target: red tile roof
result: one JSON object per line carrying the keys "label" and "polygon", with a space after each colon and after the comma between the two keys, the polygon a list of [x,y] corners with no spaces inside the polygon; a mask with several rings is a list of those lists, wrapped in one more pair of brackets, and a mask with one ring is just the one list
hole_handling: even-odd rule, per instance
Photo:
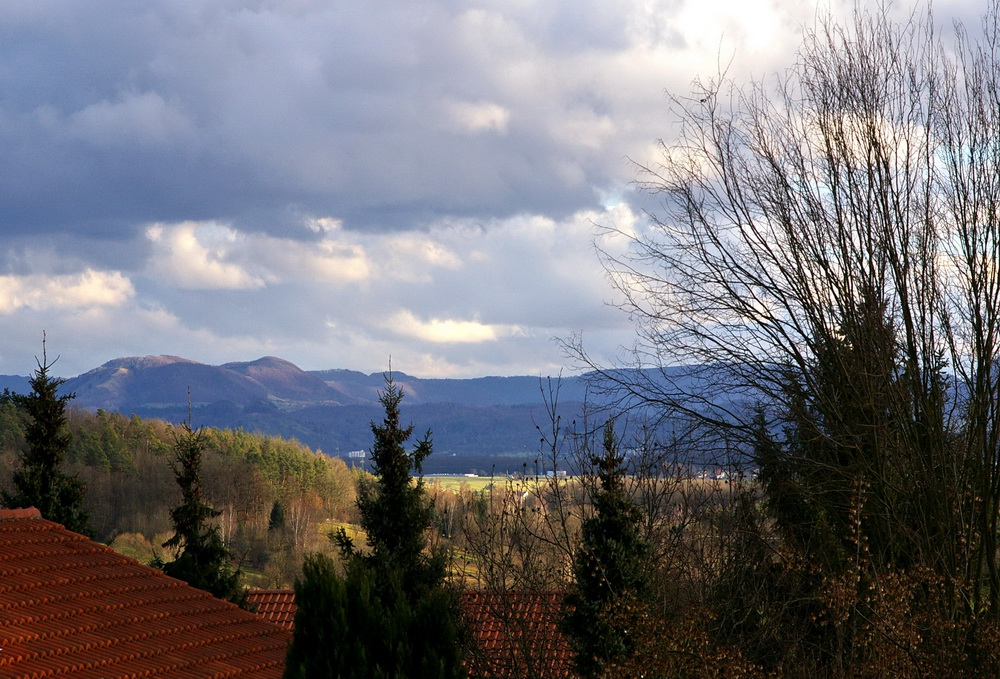
{"label": "red tile roof", "polygon": [[[461,606],[474,640],[468,659],[470,678],[485,677],[519,679],[523,677],[543,677],[564,678],[570,676],[571,652],[568,644],[556,627],[563,596],[557,593],[509,592],[486,592],[469,590],[461,594]],[[257,615],[292,630],[296,608],[294,591],[290,589],[275,590],[251,590],[248,601],[258,606]]]}
{"label": "red tile roof", "polygon": [[288,632],[205,592],[192,587],[40,517],[37,509],[0,510],[0,677],[15,679],[62,677],[78,679],[103,679],[139,677],[277,679],[282,675],[286,648],[290,638]]}
{"label": "red tile roof", "polygon": [[248,592],[248,602],[257,615],[274,624],[279,625],[291,631],[294,626],[294,618],[297,608],[293,589],[259,589]]}
{"label": "red tile roof", "polygon": [[470,677],[502,677],[512,679],[523,677],[540,677],[565,678],[571,675],[571,650],[566,639],[558,630],[557,623],[561,610],[563,595],[558,593],[465,591],[462,597],[462,608],[476,644],[468,660]]}

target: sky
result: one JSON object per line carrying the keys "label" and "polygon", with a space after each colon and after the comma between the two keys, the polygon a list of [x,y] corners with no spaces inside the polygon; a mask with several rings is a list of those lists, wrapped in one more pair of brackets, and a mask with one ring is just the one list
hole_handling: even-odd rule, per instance
{"label": "sky", "polygon": [[[847,3],[786,0],[133,0],[0,0],[0,374],[29,374],[41,352],[43,330],[56,375],[75,376],[117,357],[171,354],[214,365],[277,355],[307,370],[338,368],[377,372],[392,368],[416,376],[555,375],[574,367],[558,342],[580,334],[593,358],[608,364],[634,339],[634,324],[619,308],[596,251],[625,252],[627,239],[608,235],[607,226],[629,234],[643,229],[656,201],[634,189],[639,165],[651,163],[676,131],[668,95],[688,96],[694,80],[724,68],[737,81],[771,76],[792,64],[805,27],[814,26],[818,9],[847,17]],[[947,21],[976,3],[938,2],[934,13]]]}

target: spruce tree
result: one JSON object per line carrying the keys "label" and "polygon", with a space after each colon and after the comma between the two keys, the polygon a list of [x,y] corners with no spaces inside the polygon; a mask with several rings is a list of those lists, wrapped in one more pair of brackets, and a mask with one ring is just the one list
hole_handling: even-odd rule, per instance
{"label": "spruce tree", "polygon": [[66,474],[61,467],[72,437],[67,429],[66,406],[76,395],[57,393],[66,380],[50,376],[49,371],[54,363],[48,363],[44,338],[42,360],[36,359],[37,367],[29,383],[32,391],[27,395],[14,394],[11,398],[26,420],[25,439],[27,446],[21,457],[21,467],[13,473],[13,492],[4,492],[2,498],[4,506],[16,508],[35,506],[44,518],[60,523],[69,530],[91,536],[93,533],[89,525],[88,514],[83,505],[85,486],[76,476]]}
{"label": "spruce tree", "polygon": [[446,679],[465,676],[453,596],[444,586],[445,567],[442,554],[428,554],[425,534],[431,523],[433,508],[420,478],[422,462],[433,451],[429,433],[408,453],[404,447],[414,427],[400,427],[399,404],[404,394],[392,381],[391,374],[386,377],[386,390],[379,396],[386,413],[382,425],[372,424],[374,443],[372,453],[374,482],[361,487],[358,502],[362,526],[367,534],[369,553],[358,551],[342,529],[337,536],[346,572],[339,576],[332,561],[322,556],[308,558],[296,586],[297,611],[294,638],[289,650],[284,677],[291,679]]}
{"label": "spruce tree", "polygon": [[179,434],[175,433],[175,457],[172,468],[182,495],[181,503],[170,511],[175,533],[163,546],[182,548],[175,561],[154,563],[168,575],[183,580],[194,587],[205,590],[218,597],[245,607],[247,594],[240,582],[240,570],[233,567],[231,556],[224,544],[218,527],[210,521],[222,514],[204,500],[201,479],[201,464],[205,447],[201,429],[193,430],[188,422],[184,422]]}
{"label": "spruce tree", "polygon": [[302,576],[295,583],[297,610],[294,637],[288,652],[284,677],[288,679],[409,679],[464,677],[453,614],[454,602],[449,592],[440,586],[415,599],[405,593],[399,568],[380,573],[362,560],[354,559],[347,562],[345,575],[339,575],[333,561],[321,554],[306,557]]}
{"label": "spruce tree", "polygon": [[370,555],[359,554],[342,531],[339,541],[347,556],[367,561],[374,570],[383,572],[395,567],[404,574],[403,586],[408,594],[415,595],[443,583],[445,572],[443,554],[427,554],[425,534],[433,519],[433,503],[426,495],[422,477],[422,462],[433,451],[429,432],[419,441],[411,452],[406,451],[405,444],[413,434],[414,426],[401,427],[399,409],[404,392],[393,383],[390,373],[386,378],[386,389],[379,397],[386,414],[381,425],[371,424],[374,440],[372,455],[374,483],[361,485],[357,502],[362,526],[366,532]]}
{"label": "spruce tree", "polygon": [[574,556],[574,588],[566,598],[567,612],[561,622],[561,629],[568,637],[578,675],[584,679],[604,676],[609,667],[628,660],[636,650],[628,629],[636,608],[641,605],[649,587],[647,578],[650,547],[640,535],[641,513],[628,496],[624,482],[626,473],[624,455],[619,453],[612,420],[608,420],[603,430],[603,454],[591,457],[599,483],[593,496],[594,515],[583,522],[581,543]]}

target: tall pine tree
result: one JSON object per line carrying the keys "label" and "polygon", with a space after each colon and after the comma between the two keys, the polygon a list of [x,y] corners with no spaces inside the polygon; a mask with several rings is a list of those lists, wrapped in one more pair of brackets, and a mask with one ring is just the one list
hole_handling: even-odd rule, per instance
{"label": "tall pine tree", "polygon": [[168,575],[182,580],[195,587],[209,592],[215,596],[246,607],[247,591],[240,585],[240,569],[234,569],[231,556],[224,544],[217,525],[210,522],[222,513],[215,509],[204,499],[201,478],[201,464],[205,447],[201,429],[193,430],[188,422],[184,422],[179,434],[175,433],[175,458],[172,466],[175,477],[182,494],[182,503],[170,511],[175,533],[163,546],[182,548],[175,561],[156,564]]}
{"label": "tall pine tree", "polygon": [[613,420],[608,420],[603,431],[603,454],[591,457],[599,483],[593,496],[594,515],[583,522],[581,543],[574,557],[575,586],[566,599],[567,609],[561,628],[570,642],[578,675],[584,679],[593,679],[604,676],[610,667],[627,661],[636,650],[629,629],[635,607],[641,605],[649,587],[647,577],[650,548],[640,535],[641,513],[628,495],[625,485],[626,467],[615,438]]}
{"label": "tall pine tree", "polygon": [[43,334],[43,356],[41,360],[36,359],[37,367],[29,383],[32,390],[28,395],[14,394],[12,400],[26,419],[25,438],[27,446],[21,457],[21,467],[13,473],[13,492],[3,492],[2,499],[4,506],[16,508],[35,506],[44,518],[60,523],[70,530],[90,536],[94,534],[89,525],[88,514],[83,505],[85,486],[75,475],[68,475],[62,469],[62,463],[71,439],[67,426],[66,407],[76,394],[58,394],[59,388],[66,380],[50,376],[49,371],[54,363],[48,363]]}
{"label": "tall pine tree", "polygon": [[464,676],[454,598],[444,586],[445,567],[443,555],[428,553],[425,534],[431,523],[433,508],[420,477],[422,462],[432,451],[429,433],[408,453],[404,447],[414,427],[400,427],[399,404],[404,394],[392,381],[391,374],[386,377],[386,390],[379,396],[386,413],[381,425],[371,423],[375,441],[372,451],[374,482],[361,488],[358,501],[362,525],[368,536],[369,554],[358,551],[342,530],[337,537],[345,564],[345,576],[339,576],[332,561],[320,555],[307,559],[302,576],[296,582],[296,599],[299,604],[293,641],[289,650],[284,677],[291,679],[448,679]]}
{"label": "tall pine tree", "polygon": [[422,476],[422,461],[433,452],[429,432],[419,441],[411,452],[406,451],[405,444],[413,434],[414,426],[401,427],[399,409],[404,392],[393,383],[390,373],[386,378],[386,390],[380,394],[380,402],[386,411],[382,425],[371,424],[374,440],[372,455],[374,483],[361,486],[357,502],[361,524],[366,531],[370,554],[364,555],[356,551],[342,530],[338,540],[347,556],[366,561],[373,570],[382,572],[397,568],[403,575],[402,586],[409,595],[416,596],[424,591],[442,585],[446,573],[443,554],[428,554],[425,534],[432,521],[434,511],[432,502],[426,495]]}

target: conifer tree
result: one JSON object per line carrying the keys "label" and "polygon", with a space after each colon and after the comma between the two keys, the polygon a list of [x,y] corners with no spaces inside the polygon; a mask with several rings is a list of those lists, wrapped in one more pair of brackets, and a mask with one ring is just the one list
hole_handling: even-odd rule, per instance
{"label": "conifer tree", "polygon": [[583,522],[581,542],[574,557],[575,586],[566,599],[567,612],[561,623],[561,629],[568,637],[574,656],[574,663],[579,677],[589,679],[604,676],[608,667],[628,660],[636,650],[628,628],[635,607],[641,605],[649,587],[647,578],[650,547],[640,536],[641,513],[628,496],[624,482],[626,471],[623,455],[619,453],[615,437],[613,420],[609,420],[603,430],[603,454],[590,457],[600,483],[593,496],[594,515]]}
{"label": "conifer tree", "polygon": [[407,596],[403,589],[400,569],[394,567],[388,572],[379,572],[362,560],[348,560],[345,576],[340,576],[333,561],[322,554],[306,557],[302,577],[295,582],[297,609],[293,642],[289,648],[284,677],[290,679],[412,679],[464,677],[453,614],[453,599],[445,589],[437,588],[418,598]]}
{"label": "conifer tree", "polygon": [[68,529],[88,536],[92,535],[88,514],[83,505],[85,486],[76,476],[66,474],[61,467],[71,439],[67,429],[66,406],[76,395],[57,393],[66,380],[50,376],[49,371],[54,363],[48,363],[43,334],[43,356],[41,360],[36,359],[37,367],[29,383],[32,390],[28,395],[13,394],[11,398],[26,419],[25,436],[27,447],[21,456],[21,467],[13,473],[13,492],[4,492],[2,498],[5,507],[36,507],[44,518],[60,523]]}
{"label": "conifer tree", "polygon": [[382,425],[371,424],[374,440],[372,456],[374,483],[361,486],[357,502],[361,524],[367,534],[371,554],[364,556],[357,552],[342,530],[338,540],[347,556],[368,561],[371,568],[379,572],[397,567],[404,575],[403,587],[411,596],[442,584],[445,573],[443,554],[427,554],[425,533],[433,519],[433,503],[426,495],[422,477],[422,461],[433,452],[429,431],[408,454],[404,446],[413,434],[414,426],[401,427],[399,409],[404,392],[393,383],[391,374],[386,377],[386,390],[379,396],[386,413]]}
{"label": "conifer tree", "polygon": [[175,561],[153,564],[159,567],[168,575],[183,580],[194,587],[207,591],[218,597],[245,607],[247,595],[246,590],[240,585],[240,569],[234,569],[230,553],[223,543],[218,527],[210,522],[222,513],[204,500],[201,479],[201,463],[205,447],[201,429],[193,430],[188,422],[181,424],[181,432],[175,435],[175,459],[172,466],[182,497],[181,504],[170,511],[175,533],[163,546],[182,548]]}
{"label": "conifer tree", "polygon": [[404,394],[392,381],[391,374],[386,377],[386,390],[379,396],[386,413],[382,425],[371,423],[375,441],[372,452],[374,482],[361,488],[358,501],[362,526],[368,535],[369,554],[361,553],[342,530],[336,537],[345,565],[345,576],[339,576],[332,561],[322,556],[308,558],[295,588],[299,606],[284,676],[290,679],[446,679],[465,676],[453,597],[444,586],[445,562],[441,554],[427,554],[425,532],[431,524],[433,508],[420,478],[422,461],[433,451],[428,433],[409,454],[404,446],[414,429],[400,427],[399,404]]}

